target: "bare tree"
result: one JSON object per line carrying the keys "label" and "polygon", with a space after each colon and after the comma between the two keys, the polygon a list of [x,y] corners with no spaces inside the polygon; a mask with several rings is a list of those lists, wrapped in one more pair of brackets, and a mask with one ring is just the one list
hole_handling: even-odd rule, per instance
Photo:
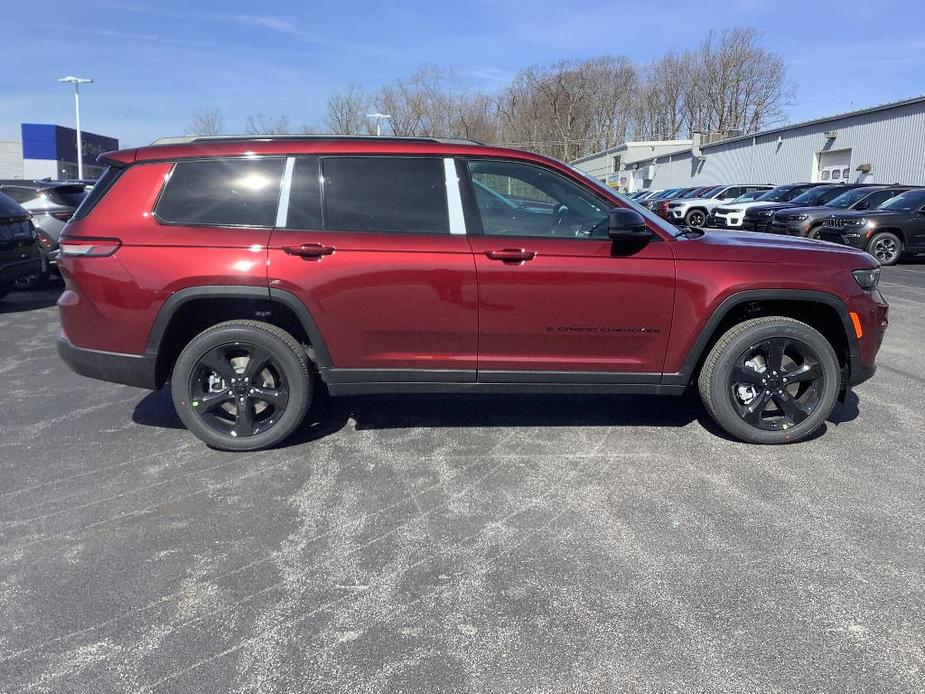
{"label": "bare tree", "polygon": [[370,133],[369,122],[367,116],[370,100],[369,96],[357,84],[350,84],[342,91],[337,91],[328,98],[325,125],[328,132],[335,134],[352,135]]}
{"label": "bare tree", "polygon": [[284,115],[276,116],[265,116],[262,114],[257,114],[256,116],[252,115],[247,117],[245,124],[245,133],[252,135],[265,135],[290,134],[290,124],[288,116]]}
{"label": "bare tree", "polygon": [[212,136],[222,134],[224,130],[224,119],[221,111],[217,108],[209,108],[194,113],[192,121],[185,127],[185,134],[189,135]]}

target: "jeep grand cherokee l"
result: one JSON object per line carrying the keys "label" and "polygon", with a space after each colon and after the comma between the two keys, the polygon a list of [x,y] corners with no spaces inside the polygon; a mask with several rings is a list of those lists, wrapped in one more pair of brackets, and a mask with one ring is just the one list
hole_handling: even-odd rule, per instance
{"label": "jeep grand cherokee l", "polygon": [[750,202],[736,202],[732,204],[717,207],[710,215],[706,226],[718,228],[742,229],[745,216],[749,209],[774,203],[786,203],[805,192],[817,186],[822,185],[821,183],[799,183],[778,186],[766,192]]}
{"label": "jeep grand cherokee l", "polygon": [[879,264],[865,252],[801,239],[677,229],[563,163],[534,154],[452,140],[383,138],[279,137],[195,139],[114,152],[101,157],[110,166],[69,223],[62,237],[60,267],[67,285],[59,301],[62,329],[58,351],[75,372],[150,389],[169,383],[177,412],[190,431],[215,448],[250,451],[278,444],[298,428],[321,380],[332,396],[387,392],[562,392],[678,395],[697,387],[709,412],[728,433],[744,441],[773,444],[801,440],[820,428],[841,393],[873,375],[888,308],[877,289]]}
{"label": "jeep grand cherokee l", "polygon": [[775,211],[772,219],[770,232],[774,233],[811,238],[818,238],[819,228],[826,217],[836,213],[854,210],[861,211],[871,209],[875,209],[888,200],[906,191],[909,187],[881,186],[872,185],[849,189],[823,205],[815,207],[786,208]]}
{"label": "jeep grand cherokee l", "polygon": [[820,228],[819,238],[866,250],[884,265],[894,265],[904,252],[915,253],[925,252],[925,189],[913,189],[905,192],[887,201],[874,210],[863,212],[845,212],[827,216]]}
{"label": "jeep grand cherokee l", "polygon": [[22,277],[39,272],[42,266],[42,258],[37,235],[29,212],[7,195],[0,193],[0,299],[14,289],[15,282]]}

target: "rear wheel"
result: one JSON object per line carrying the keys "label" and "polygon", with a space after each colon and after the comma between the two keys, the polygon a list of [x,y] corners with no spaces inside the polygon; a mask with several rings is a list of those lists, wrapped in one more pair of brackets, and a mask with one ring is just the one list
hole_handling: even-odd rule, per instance
{"label": "rear wheel", "polygon": [[867,251],[876,258],[883,265],[894,265],[899,259],[902,252],[902,240],[895,234],[891,232],[880,232],[873,235],[868,244]]}
{"label": "rear wheel", "polygon": [[753,443],[778,444],[800,441],[819,429],[834,407],[840,386],[840,368],[833,348],[821,334],[806,324],[787,317],[764,317],[746,321],[733,327],[720,338],[705,360],[698,383],[702,399],[712,418],[727,432],[740,440]]}
{"label": "rear wheel", "polygon": [[221,450],[240,451],[257,450],[273,447],[291,435],[302,423],[312,397],[312,385],[308,362],[303,346],[288,333],[270,324],[243,320],[222,323],[203,331],[184,348],[175,364],[171,384],[172,396],[178,415],[190,431],[210,446]]}
{"label": "rear wheel", "polygon": [[694,228],[701,228],[704,224],[706,220],[706,214],[701,210],[692,210],[686,215],[685,220],[687,226]]}

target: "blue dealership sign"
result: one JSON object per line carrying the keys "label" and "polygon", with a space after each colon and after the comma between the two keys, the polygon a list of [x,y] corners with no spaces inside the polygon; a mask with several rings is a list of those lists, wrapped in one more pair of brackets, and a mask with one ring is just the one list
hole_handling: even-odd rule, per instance
{"label": "blue dealership sign", "polygon": [[[51,124],[21,123],[23,159],[57,160],[76,163],[76,129]],[[94,164],[100,153],[117,149],[119,145],[118,139],[83,131],[82,136],[83,162],[87,165]]]}

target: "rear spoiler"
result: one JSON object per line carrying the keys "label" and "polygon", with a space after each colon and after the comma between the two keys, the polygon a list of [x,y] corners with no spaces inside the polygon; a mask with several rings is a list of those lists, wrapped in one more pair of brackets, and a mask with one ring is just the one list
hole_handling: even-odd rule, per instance
{"label": "rear spoiler", "polygon": [[102,164],[119,168],[123,168],[135,162],[137,153],[137,148],[133,149],[117,150],[102,153],[97,158],[97,162]]}

